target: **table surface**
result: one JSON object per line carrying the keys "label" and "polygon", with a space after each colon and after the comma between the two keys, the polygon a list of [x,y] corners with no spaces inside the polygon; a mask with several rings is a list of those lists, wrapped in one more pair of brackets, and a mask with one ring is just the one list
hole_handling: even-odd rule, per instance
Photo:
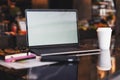
{"label": "table surface", "polygon": [[[82,56],[78,57],[80,58],[80,60],[78,64],[78,80],[119,80],[120,78],[120,55],[119,53],[120,51],[113,52],[111,49],[111,61],[112,67],[111,69],[106,71],[102,70],[98,70],[97,67],[98,59],[99,55],[90,55]],[[82,42],[82,45],[86,48],[93,48],[91,47],[96,46],[96,41],[94,40],[85,40],[87,41],[83,40],[86,42]],[[23,76],[25,76],[24,74]]]}

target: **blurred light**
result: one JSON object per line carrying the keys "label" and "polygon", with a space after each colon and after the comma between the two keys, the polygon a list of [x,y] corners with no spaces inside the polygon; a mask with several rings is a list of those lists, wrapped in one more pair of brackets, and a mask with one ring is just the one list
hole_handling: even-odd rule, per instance
{"label": "blurred light", "polygon": [[116,61],[115,57],[112,57],[111,60],[112,67],[111,70],[112,75],[116,70]]}
{"label": "blurred light", "polygon": [[104,72],[106,71],[98,70],[98,75],[100,79],[103,79],[104,78],[106,73]]}

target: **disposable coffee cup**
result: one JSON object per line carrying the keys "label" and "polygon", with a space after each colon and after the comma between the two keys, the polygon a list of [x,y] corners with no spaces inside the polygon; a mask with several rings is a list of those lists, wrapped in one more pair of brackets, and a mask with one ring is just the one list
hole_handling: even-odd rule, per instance
{"label": "disposable coffee cup", "polygon": [[111,28],[107,27],[105,28],[98,28],[97,31],[98,40],[99,48],[104,50],[105,49],[110,49],[111,38],[112,30]]}
{"label": "disposable coffee cup", "polygon": [[100,70],[106,71],[111,69],[111,61],[110,50],[101,50],[101,52],[98,58],[98,60],[97,69]]}

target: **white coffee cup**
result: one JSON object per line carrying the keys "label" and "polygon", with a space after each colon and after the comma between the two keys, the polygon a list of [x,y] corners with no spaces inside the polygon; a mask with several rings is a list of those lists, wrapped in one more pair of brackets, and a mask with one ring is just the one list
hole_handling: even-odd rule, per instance
{"label": "white coffee cup", "polygon": [[112,29],[109,27],[105,27],[101,28],[98,28],[97,31],[98,38],[99,48],[104,50],[105,49],[109,49],[110,47],[111,39]]}

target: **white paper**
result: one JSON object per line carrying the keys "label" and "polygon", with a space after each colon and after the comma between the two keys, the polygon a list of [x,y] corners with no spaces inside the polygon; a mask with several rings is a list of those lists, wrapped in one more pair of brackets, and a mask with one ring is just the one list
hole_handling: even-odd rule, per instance
{"label": "white paper", "polygon": [[0,60],[0,65],[8,68],[18,69],[22,69],[35,67],[47,65],[54,64],[57,62],[42,62],[35,59],[28,59],[30,60],[25,60],[17,62],[9,62],[9,63],[2,60]]}

